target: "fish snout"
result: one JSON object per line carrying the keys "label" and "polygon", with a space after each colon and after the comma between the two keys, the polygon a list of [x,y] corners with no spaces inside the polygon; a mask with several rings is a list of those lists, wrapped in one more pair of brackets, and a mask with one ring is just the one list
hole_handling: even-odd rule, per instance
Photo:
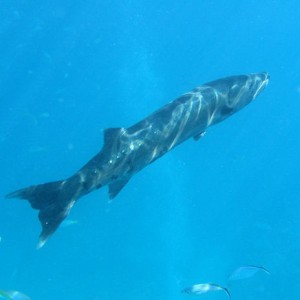
{"label": "fish snout", "polygon": [[264,88],[268,85],[270,77],[269,73],[265,72],[260,73],[252,74],[253,90],[253,99],[254,99],[262,92]]}

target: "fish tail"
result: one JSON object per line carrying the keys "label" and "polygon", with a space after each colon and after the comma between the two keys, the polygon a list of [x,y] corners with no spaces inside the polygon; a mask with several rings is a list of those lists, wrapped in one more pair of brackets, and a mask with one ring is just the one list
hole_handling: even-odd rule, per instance
{"label": "fish tail", "polygon": [[226,293],[231,300],[231,295],[228,288],[223,287],[223,289]]}
{"label": "fish tail", "polygon": [[19,198],[28,200],[30,203],[32,208],[39,210],[39,219],[42,226],[42,231],[39,238],[37,249],[41,248],[46,242],[48,238],[52,235],[69,213],[76,200],[78,199],[78,192],[75,185],[76,183],[72,176],[70,179],[46,183],[32,186],[15,191],[6,195],[6,198]]}
{"label": "fish tail", "polygon": [[263,270],[266,274],[271,275],[270,271],[263,266],[260,266],[260,269]]}

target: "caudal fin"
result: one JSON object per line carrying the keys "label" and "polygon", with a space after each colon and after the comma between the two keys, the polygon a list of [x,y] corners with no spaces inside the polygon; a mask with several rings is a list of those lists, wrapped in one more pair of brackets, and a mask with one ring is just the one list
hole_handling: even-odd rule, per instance
{"label": "caudal fin", "polygon": [[65,219],[76,200],[76,189],[74,190],[72,183],[72,179],[65,180],[47,183],[28,187],[28,188],[21,189],[11,193],[6,196],[8,198],[19,198],[28,200],[33,208],[39,210],[39,219],[42,226],[42,230],[37,248],[41,248],[47,240],[55,231],[59,226],[61,222]]}

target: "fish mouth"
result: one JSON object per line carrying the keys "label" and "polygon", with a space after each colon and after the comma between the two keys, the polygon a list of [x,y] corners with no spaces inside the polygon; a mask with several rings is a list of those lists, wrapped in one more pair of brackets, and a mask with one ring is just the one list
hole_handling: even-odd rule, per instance
{"label": "fish mouth", "polygon": [[268,84],[269,82],[270,76],[267,72],[263,72],[256,75],[258,83],[257,89],[256,90],[253,96],[253,99],[255,99],[257,95],[259,95],[262,91]]}
{"label": "fish mouth", "polygon": [[266,78],[263,80],[264,87],[265,86],[269,83],[270,76],[269,73],[265,72],[261,74]]}

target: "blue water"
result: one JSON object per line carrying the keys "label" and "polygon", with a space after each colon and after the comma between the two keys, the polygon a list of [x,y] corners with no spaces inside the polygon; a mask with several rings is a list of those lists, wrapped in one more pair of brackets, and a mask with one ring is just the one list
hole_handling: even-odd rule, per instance
{"label": "blue water", "polygon": [[[298,1],[269,0],[261,1],[216,0],[136,1],[3,0],[0,9],[0,135],[1,179],[0,264],[0,289],[19,290],[35,300],[142,300],[175,300],[194,298],[179,292],[185,287],[198,283],[212,282],[227,285],[227,277],[237,267],[249,264],[265,266],[272,275],[260,273],[246,280],[230,283],[232,299],[296,299],[299,294],[300,262],[299,146],[300,126],[300,6]],[[101,149],[103,129],[110,127],[128,127],[169,101],[200,84],[229,75],[268,71],[271,77],[270,83],[256,101],[228,120],[210,129],[199,142],[188,141],[136,175],[113,201],[109,203],[106,187],[90,194],[76,203],[68,218],[76,223],[60,227],[44,247],[37,251],[35,247],[41,229],[36,213],[26,201],[4,198],[5,194],[21,187],[69,177]],[[228,299],[221,292],[198,296],[203,299]]]}

